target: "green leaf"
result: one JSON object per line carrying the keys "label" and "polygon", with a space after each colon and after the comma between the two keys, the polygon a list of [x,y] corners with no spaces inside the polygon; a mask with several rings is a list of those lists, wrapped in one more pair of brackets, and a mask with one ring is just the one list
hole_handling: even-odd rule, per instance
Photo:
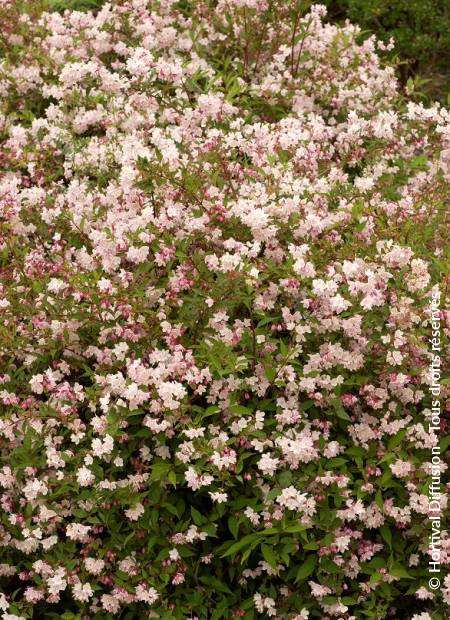
{"label": "green leaf", "polygon": [[234,413],[242,415],[251,415],[252,411],[248,408],[244,406],[236,404],[235,405],[231,405],[228,409],[231,413]]}
{"label": "green leaf", "polygon": [[300,525],[294,525],[283,529],[282,531],[278,530],[277,529],[277,533],[298,533],[303,532],[308,529],[308,526]]}
{"label": "green leaf", "polygon": [[290,470],[287,470],[283,471],[279,474],[278,479],[280,486],[283,488],[290,486],[292,482],[292,473]]}
{"label": "green leaf", "polygon": [[267,380],[271,383],[273,382],[277,374],[277,370],[275,367],[271,366],[265,366],[264,369]]}
{"label": "green leaf", "polygon": [[229,594],[232,593],[228,586],[212,575],[208,575],[200,577],[200,581],[205,584],[213,587],[215,590]]}
{"label": "green leaf", "polygon": [[332,458],[329,463],[329,466],[333,468],[338,467],[347,463],[347,459],[346,459],[342,457],[335,457],[337,458]]}
{"label": "green leaf", "polygon": [[383,474],[380,480],[380,484],[382,488],[388,488],[389,484],[388,484],[392,479],[392,473],[390,469],[386,469]]}
{"label": "green leaf", "polygon": [[399,431],[392,437],[391,438],[388,443],[388,449],[390,450],[398,446],[402,441],[402,440],[406,433],[406,429],[402,429]]}
{"label": "green leaf", "polygon": [[231,555],[234,555],[246,547],[247,547],[257,540],[259,534],[251,534],[244,537],[240,540],[230,546],[220,557],[222,558],[227,557]]}
{"label": "green leaf", "polygon": [[171,468],[171,463],[164,461],[160,461],[153,464],[151,470],[152,470],[151,477],[152,480],[160,480],[166,476]]}
{"label": "green leaf", "polygon": [[341,400],[339,398],[336,398],[332,399],[331,403],[338,417],[344,420],[351,421],[351,419],[343,407]]}
{"label": "green leaf", "polygon": [[327,596],[321,599],[321,603],[323,603],[326,605],[335,605],[339,602],[337,598],[333,596]]}
{"label": "green leaf", "polygon": [[380,533],[382,537],[389,546],[391,547],[392,543],[392,533],[389,527],[386,524],[380,527]]}
{"label": "green leaf", "polygon": [[351,456],[360,457],[364,456],[365,455],[365,451],[362,448],[358,447],[349,447],[345,452],[345,454],[347,454]]}
{"label": "green leaf", "polygon": [[226,610],[226,607],[222,607],[215,610],[211,617],[211,620],[219,620],[224,614]]}
{"label": "green leaf", "polygon": [[239,524],[238,520],[236,517],[232,516],[228,519],[228,527],[234,538],[236,539],[238,538]]}
{"label": "green leaf", "polygon": [[[178,512],[176,507],[172,504],[168,502],[163,502],[162,505],[162,507],[169,511],[172,515],[173,514],[178,517]],[[131,534],[134,535],[134,533]]]}
{"label": "green leaf", "polygon": [[275,554],[271,546],[264,543],[261,547],[262,553],[264,558],[269,564],[272,568],[277,568],[278,562],[277,556]]}
{"label": "green leaf", "polygon": [[311,408],[314,405],[314,401],[312,400],[306,400],[301,403],[300,408],[301,411],[306,411]]}
{"label": "green leaf", "polygon": [[306,578],[313,573],[317,563],[317,555],[313,554],[308,556],[305,561],[300,567],[297,573],[296,577],[295,582],[298,582]]}
{"label": "green leaf", "polygon": [[204,418],[209,417],[220,412],[220,411],[219,407],[215,406],[211,406],[206,409],[205,409],[201,417]]}
{"label": "green leaf", "polygon": [[402,578],[413,579],[413,578],[407,571],[405,567],[400,564],[396,562],[395,561],[389,569],[388,569],[390,574],[396,577]]}
{"label": "green leaf", "polygon": [[365,573],[369,573],[369,574],[373,572],[373,570],[377,570],[381,568],[385,568],[386,564],[385,559],[379,556],[375,556],[369,561],[362,564],[361,571]]}
{"label": "green leaf", "polygon": [[442,452],[445,452],[450,445],[450,435],[447,436],[442,438],[440,442],[440,448]]}
{"label": "green leaf", "polygon": [[382,495],[381,490],[378,490],[375,495],[375,502],[380,509],[381,510],[385,509],[384,508],[384,504]]}
{"label": "green leaf", "polygon": [[191,514],[195,525],[199,526],[205,523],[205,519],[198,510],[191,506]]}
{"label": "green leaf", "polygon": [[327,572],[329,572],[333,574],[343,574],[343,571],[341,567],[340,567],[334,562],[330,559],[326,557],[322,557],[320,563],[320,567]]}
{"label": "green leaf", "polygon": [[375,572],[370,576],[369,583],[372,584],[379,582],[382,578],[382,576],[379,572]]}

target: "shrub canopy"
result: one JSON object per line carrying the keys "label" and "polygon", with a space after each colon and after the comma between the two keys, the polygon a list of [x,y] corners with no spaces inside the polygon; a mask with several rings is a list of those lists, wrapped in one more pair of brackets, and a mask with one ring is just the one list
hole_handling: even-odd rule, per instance
{"label": "shrub canopy", "polygon": [[[0,607],[4,618],[88,619],[161,617],[165,620],[273,617],[290,620],[387,617],[444,620],[450,599],[450,582],[443,568],[450,558],[450,542],[445,532],[446,496],[441,494],[441,590],[433,593],[428,587],[429,536],[428,493],[432,447],[441,440],[443,484],[446,432],[430,432],[430,295],[444,294],[444,217],[450,177],[450,112],[437,104],[429,108],[401,99],[393,69],[380,60],[386,46],[372,37],[359,44],[359,27],[329,25],[321,4],[304,13],[300,2],[277,0],[161,1],[123,0],[104,5],[97,13],[20,11],[17,3],[1,0],[4,51],[1,61],[0,291],[1,521]],[[442,310],[438,317],[444,339],[449,316]]]}

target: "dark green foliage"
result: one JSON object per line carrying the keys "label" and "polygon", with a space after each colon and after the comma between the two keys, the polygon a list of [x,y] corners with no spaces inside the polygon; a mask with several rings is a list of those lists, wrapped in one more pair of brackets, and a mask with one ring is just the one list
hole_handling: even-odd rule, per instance
{"label": "dark green foliage", "polygon": [[84,11],[89,10],[94,10],[99,8],[105,3],[104,0],[46,0],[46,4],[49,10],[62,12],[67,9],[70,10]]}

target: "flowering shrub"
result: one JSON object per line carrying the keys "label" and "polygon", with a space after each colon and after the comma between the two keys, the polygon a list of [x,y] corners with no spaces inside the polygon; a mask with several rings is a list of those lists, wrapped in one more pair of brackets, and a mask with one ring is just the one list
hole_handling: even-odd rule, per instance
{"label": "flowering shrub", "polygon": [[425,90],[425,95],[429,97],[435,95],[442,96],[443,101],[450,102],[448,98],[450,83],[449,79],[450,67],[450,34],[447,26],[450,20],[450,6],[447,0],[397,0],[393,2],[386,0],[324,0],[324,4],[329,8],[329,18],[342,19],[347,18],[359,24],[365,32],[374,32],[386,42],[392,36],[395,40],[395,51],[403,60],[399,68],[405,80],[419,75],[420,90]]}
{"label": "flowering shrub", "polygon": [[[438,105],[430,108],[400,100],[393,70],[379,59],[385,45],[371,38],[358,45],[358,27],[327,25],[322,5],[302,13],[301,3],[284,0],[172,1],[121,0],[104,5],[97,13],[21,11],[18,3],[1,0],[4,46],[1,62],[0,292],[1,510],[1,618],[123,618],[204,619],[273,617],[293,620],[340,618],[444,619],[450,603],[450,580],[443,568],[450,560],[450,541],[445,530],[446,496],[441,493],[441,591],[428,588],[429,536],[428,493],[432,446],[441,441],[442,455],[450,444],[444,433],[429,432],[430,294],[437,295],[444,263],[444,214],[450,178],[450,112]],[[444,334],[449,314],[440,314]]]}

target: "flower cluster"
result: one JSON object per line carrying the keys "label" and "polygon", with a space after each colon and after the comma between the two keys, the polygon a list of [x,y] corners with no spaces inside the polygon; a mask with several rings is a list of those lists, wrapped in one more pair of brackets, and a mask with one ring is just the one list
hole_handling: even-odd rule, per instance
{"label": "flower cluster", "polygon": [[[428,586],[429,539],[428,490],[432,447],[447,433],[444,416],[440,435],[429,431],[430,391],[429,301],[444,267],[445,230],[442,215],[450,194],[450,112],[437,104],[430,108],[402,98],[393,68],[382,63],[383,46],[351,24],[328,25],[325,7],[284,0],[112,0],[96,12],[43,13],[36,4],[23,13],[13,0],[0,1],[5,26],[0,57],[0,275],[0,482],[1,618],[160,618],[165,620],[273,617],[282,620],[381,618],[443,619],[450,604],[450,579],[444,572],[450,561],[450,540],[445,529],[447,465],[441,459],[442,588],[434,593]],[[441,309],[442,334],[448,334],[450,315]],[[442,439],[442,455],[450,442]]]}

